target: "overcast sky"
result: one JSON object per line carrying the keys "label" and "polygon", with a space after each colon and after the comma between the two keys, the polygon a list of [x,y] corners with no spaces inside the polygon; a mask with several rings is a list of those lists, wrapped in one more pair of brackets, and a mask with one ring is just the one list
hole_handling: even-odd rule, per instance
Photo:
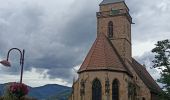
{"label": "overcast sky", "polygon": [[[73,69],[80,66],[92,44],[96,37],[96,13],[99,7],[98,5],[103,0],[0,0],[0,60],[6,57],[7,51],[11,48],[15,47],[26,50],[24,72],[24,76],[23,81],[27,84],[31,86],[38,86],[46,84],[60,84],[70,86],[73,78],[76,74]],[[132,26],[132,36],[133,56],[139,61],[143,64],[144,63],[148,66],[152,66],[151,60],[153,59],[153,55],[150,52],[156,42],[156,41],[165,39],[170,38],[170,0],[126,0],[127,5],[130,9],[130,13],[133,19],[134,24]],[[11,52],[10,59],[13,65],[11,68],[7,68],[0,65],[0,83],[3,83],[13,81],[19,81],[19,56],[17,52]],[[148,69],[155,79],[159,75],[153,70],[149,69],[150,67],[146,69]]]}

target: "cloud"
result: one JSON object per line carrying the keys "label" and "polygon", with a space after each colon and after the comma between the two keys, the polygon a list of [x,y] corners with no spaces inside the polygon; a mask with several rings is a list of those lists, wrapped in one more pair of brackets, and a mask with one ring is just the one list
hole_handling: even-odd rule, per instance
{"label": "cloud", "polygon": [[[94,8],[97,8],[97,6],[92,5],[97,2],[91,2],[93,4],[88,5],[89,1],[81,0],[83,2],[72,2],[67,8],[62,7],[62,10],[56,8],[56,10],[52,9],[55,5],[53,4],[51,8],[51,2],[44,7],[44,3],[39,1],[38,4],[34,2],[30,2],[24,1],[25,2],[17,1],[20,3],[14,3],[11,1],[7,1],[11,3],[10,7],[5,6],[2,10],[2,7],[0,10],[3,11],[0,15],[0,29],[2,29],[1,33],[0,42],[0,47],[2,47],[0,56],[4,58],[7,52],[10,48],[15,47],[22,48],[26,50],[25,55],[25,70],[31,71],[32,68],[40,69],[45,70],[47,69],[47,73],[49,76],[49,78],[61,78],[70,81],[72,78],[72,68],[77,65],[81,64],[83,59],[95,38],[96,34],[96,25],[95,12],[96,12]],[[14,75],[16,74],[19,75],[20,68],[19,67],[19,57],[18,53],[12,53],[10,56],[10,61],[12,61],[12,68],[8,69],[2,68],[3,73]],[[15,5],[19,6],[16,9]],[[53,1],[54,4],[58,2]],[[93,8],[93,10],[89,9]]]}
{"label": "cloud", "polygon": [[167,23],[169,19],[170,14],[166,12],[170,11],[170,7],[168,6],[170,3],[170,1],[168,0],[149,0],[151,1],[143,0],[130,0],[132,1],[127,1],[127,2],[129,5],[131,12],[132,17],[135,24],[133,25],[132,30],[133,42],[140,41],[140,42],[151,41],[155,41],[153,42],[167,38],[170,38],[169,33],[170,35],[170,28],[169,30],[170,24],[168,23]]}
{"label": "cloud", "polygon": [[[47,2],[43,0],[14,0],[16,1],[8,0],[0,0],[0,58],[6,57],[7,52],[10,48],[15,47],[21,48],[26,50],[25,57],[25,71],[32,71],[32,67],[36,69],[37,73],[42,73],[47,70],[46,75],[47,77],[52,79],[59,78],[71,82],[74,75],[72,68],[81,64],[84,59],[96,36],[96,19],[95,15],[98,10],[99,6],[98,5],[102,0],[98,1],[84,0],[73,0],[61,1],[51,0]],[[139,49],[141,48],[147,48],[145,47],[140,47],[146,44],[154,46],[155,41],[166,38],[169,38],[169,28],[170,24],[168,23],[170,15],[168,12],[170,11],[169,2],[168,0],[149,0],[126,0],[127,4],[130,8],[130,12],[133,18],[133,20],[136,24],[132,26],[132,43],[135,50],[137,46],[140,51],[135,53],[135,56],[142,55],[146,51],[150,50],[151,48],[147,49]],[[10,56],[10,60],[14,63],[11,64],[14,65],[11,69],[1,68],[0,72],[7,74],[15,75],[15,74],[19,75],[19,57],[18,53],[13,52]],[[140,46],[137,44],[143,44]]]}
{"label": "cloud", "polygon": [[[30,86],[36,87],[45,85],[46,84],[61,84],[67,86],[71,86],[71,83],[70,85],[71,81],[70,83],[60,78],[56,78],[50,79],[48,73],[47,75],[47,70],[44,70],[40,72],[42,73],[37,72],[39,69],[32,68],[30,71],[25,71],[24,74],[23,82]],[[6,83],[10,81],[11,82],[20,81],[19,77],[20,79],[20,76],[18,75],[5,75],[1,73],[0,74],[2,78],[0,78],[0,80],[2,83]]]}
{"label": "cloud", "polygon": [[147,70],[154,79],[156,80],[160,78],[160,71],[157,69],[155,69],[152,67],[153,65],[152,61],[154,60],[154,54],[151,52],[146,52],[141,56],[136,57],[138,56],[134,57],[134,58],[142,64],[145,65]]}

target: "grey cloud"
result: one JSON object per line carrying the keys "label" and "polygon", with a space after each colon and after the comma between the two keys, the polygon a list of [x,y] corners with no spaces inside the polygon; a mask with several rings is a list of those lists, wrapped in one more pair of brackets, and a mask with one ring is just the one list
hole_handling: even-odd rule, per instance
{"label": "grey cloud", "polygon": [[139,41],[142,42],[150,40],[150,41],[154,41],[154,42],[162,39],[169,38],[170,38],[169,34],[170,28],[170,24],[168,23],[170,14],[166,12],[168,12],[170,11],[170,7],[168,6],[170,3],[170,1],[168,0],[161,1],[159,0],[149,0],[151,1],[143,0],[133,0],[129,1],[127,0],[127,2],[130,8],[132,17],[135,24],[136,25],[131,25],[133,26],[132,29],[133,42]]}
{"label": "grey cloud", "polygon": [[[29,70],[34,67],[35,68],[43,70],[48,69],[49,71],[47,72],[51,78],[59,77],[69,81],[71,80],[72,72],[71,74],[72,67],[81,64],[84,59],[96,36],[96,19],[95,14],[98,10],[98,5],[102,0],[98,1],[84,0],[75,0],[72,4],[68,4],[64,7],[59,7],[58,1],[51,1],[42,5],[42,1],[37,1],[35,4],[35,1],[29,1],[29,4],[23,5],[19,3],[16,8],[15,5],[11,5],[7,8],[0,9],[0,57],[6,57],[6,52],[12,47],[24,48],[26,50],[25,65],[25,70]],[[169,14],[165,13],[161,10],[159,12],[166,15],[161,15],[161,18],[157,12],[159,7],[157,6],[161,1],[136,0],[126,0],[127,3],[131,11],[132,16],[134,19],[135,25],[133,25],[133,37],[134,41],[142,41],[147,40],[152,38],[157,39],[167,37],[168,29],[169,24],[164,25],[165,22],[168,22],[168,18]],[[165,37],[160,36],[160,31],[163,28]],[[13,56],[12,60],[17,63],[17,59]],[[157,24],[156,20],[158,20],[162,23],[159,25],[155,25]],[[64,0],[59,2],[65,2]],[[167,8],[167,12],[170,10]],[[19,66],[16,63],[15,66]],[[140,60],[143,61],[144,59]],[[40,73],[42,72],[38,71]]]}
{"label": "grey cloud", "polygon": [[[38,30],[38,25],[41,25],[39,20],[41,19],[38,17],[42,16],[42,12],[43,13],[38,7],[30,6],[26,6],[19,8],[4,9],[0,9],[1,12],[3,10],[4,13],[1,13],[0,18],[0,19],[4,21],[3,23],[0,23],[0,27],[1,31],[0,32],[1,36],[0,39],[0,43],[1,57],[5,58],[6,59],[7,52],[10,48],[14,47],[23,48],[30,48],[32,47],[27,47],[29,43],[30,39],[30,36],[33,35],[32,32]],[[15,54],[11,52],[12,53],[10,57],[10,59],[12,63],[13,67],[11,69],[7,70],[8,73],[8,70],[10,74],[18,74],[19,70],[17,69],[19,65],[19,59],[20,55]],[[28,31],[31,34],[27,34]],[[4,70],[6,70],[5,68]]]}
{"label": "grey cloud", "polygon": [[[55,16],[63,16],[67,20],[62,20],[56,19],[59,17],[52,17],[48,14],[52,14],[50,12],[46,12],[45,8],[41,6],[31,5],[23,6],[19,9],[15,9],[14,12],[8,9],[4,12],[10,12],[5,16],[9,16],[8,18],[4,17],[0,17],[0,19],[5,20],[8,24],[6,25],[1,23],[0,28],[4,27],[1,33],[2,36],[0,40],[2,41],[0,46],[6,48],[1,49],[2,53],[1,56],[4,57],[6,53],[4,53],[12,47],[24,48],[26,50],[25,63],[25,70],[31,70],[32,67],[43,70],[48,69],[48,73],[50,76],[50,78],[62,78],[66,80],[70,81],[72,74],[71,70],[73,66],[79,65],[82,61],[87,52],[95,38],[96,33],[96,28],[95,9],[89,11],[94,5],[88,5],[88,10],[82,2],[78,2],[76,7],[68,12],[69,13],[64,13],[60,15]],[[16,63],[13,63],[13,68],[9,70],[3,69],[7,74],[14,74],[19,73],[19,70],[14,68],[17,68],[17,62],[16,56],[12,56],[11,60],[16,62]],[[10,38],[8,40],[4,39],[8,37]],[[83,1],[87,4],[89,2]],[[53,19],[47,19],[49,18],[55,18]],[[42,71],[38,71],[39,73]]]}
{"label": "grey cloud", "polygon": [[152,67],[153,65],[152,60],[153,62],[154,56],[154,54],[150,52],[145,52],[142,56],[138,57],[134,57],[142,64],[146,64],[148,67]]}
{"label": "grey cloud", "polygon": [[160,74],[157,70],[152,67],[153,65],[152,61],[154,60],[154,54],[151,52],[145,52],[142,56],[138,57],[134,57],[136,60],[140,62],[140,63],[145,65],[147,70],[156,81],[159,77],[160,79]]}

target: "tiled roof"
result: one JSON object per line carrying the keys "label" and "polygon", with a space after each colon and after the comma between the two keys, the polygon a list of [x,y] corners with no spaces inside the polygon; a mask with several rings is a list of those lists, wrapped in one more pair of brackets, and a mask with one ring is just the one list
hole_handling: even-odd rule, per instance
{"label": "tiled roof", "polygon": [[89,52],[84,61],[79,70],[79,72],[93,70],[111,70],[118,71],[129,72],[129,71],[126,67],[122,62],[121,59],[116,50],[110,41],[105,35],[101,33],[102,34],[99,34],[97,38],[91,48]]}
{"label": "tiled roof", "polygon": [[125,0],[104,0],[99,4],[102,5],[114,3],[121,2]]}
{"label": "tiled roof", "polygon": [[133,58],[132,65],[132,66],[135,71],[142,80],[146,86],[150,89],[150,91],[154,93],[158,93],[162,91],[161,89],[152,77],[148,72],[145,67],[140,64],[134,59]]}

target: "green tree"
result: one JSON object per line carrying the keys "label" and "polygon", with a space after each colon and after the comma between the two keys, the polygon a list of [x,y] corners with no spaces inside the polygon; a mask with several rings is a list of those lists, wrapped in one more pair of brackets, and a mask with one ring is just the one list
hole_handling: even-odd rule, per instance
{"label": "green tree", "polygon": [[[166,39],[167,40],[158,41],[156,45],[155,43],[156,47],[153,49],[152,50],[152,51],[155,55],[155,59],[153,61],[154,65],[152,66],[155,68],[157,68],[161,70],[161,76],[159,80],[158,78],[158,82],[162,83],[163,85],[164,83],[163,89],[165,92],[164,94],[163,92],[163,97],[167,98],[170,98],[170,40]],[[170,99],[166,99],[168,100]]]}

